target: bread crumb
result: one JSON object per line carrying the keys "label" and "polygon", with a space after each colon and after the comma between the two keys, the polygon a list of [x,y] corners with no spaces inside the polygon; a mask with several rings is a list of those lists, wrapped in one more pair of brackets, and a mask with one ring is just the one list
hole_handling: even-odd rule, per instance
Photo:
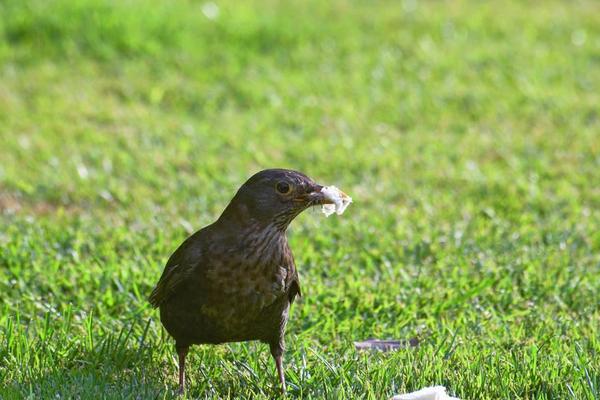
{"label": "bread crumb", "polygon": [[441,386],[433,386],[424,388],[415,392],[410,393],[401,395],[396,395],[389,400],[459,400],[458,398],[452,397],[447,394],[445,387]]}
{"label": "bread crumb", "polygon": [[335,212],[337,215],[341,215],[352,201],[352,198],[347,195],[336,187],[334,186],[326,186],[321,189],[321,193],[324,193],[325,198],[333,202],[333,204],[322,204],[322,211],[327,217]]}

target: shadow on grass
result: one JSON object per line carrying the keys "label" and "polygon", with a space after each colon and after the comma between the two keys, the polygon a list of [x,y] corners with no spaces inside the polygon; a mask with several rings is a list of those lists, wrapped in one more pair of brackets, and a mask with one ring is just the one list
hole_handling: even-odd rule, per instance
{"label": "shadow on grass", "polygon": [[[16,379],[0,389],[0,399],[86,399],[91,398],[114,399],[162,399],[177,398],[177,370],[173,345],[164,335],[159,323],[151,317],[144,321],[139,319],[123,323],[120,331],[106,331],[101,334],[93,334],[94,319],[90,318],[83,323],[89,328],[88,335],[72,335],[74,327],[68,324],[70,334],[43,340],[33,340],[19,349],[9,345],[4,349],[14,362],[9,368],[19,368],[9,372]],[[196,355],[190,354],[188,368],[187,398],[227,398],[250,397],[277,398],[279,386],[274,373],[268,375],[268,382],[261,381],[256,370],[267,366],[249,365],[243,359],[251,356],[239,351],[224,350],[218,355],[201,351],[202,346],[194,348]],[[24,325],[20,325],[15,332],[21,339],[26,335]],[[257,346],[252,348],[252,357],[257,352],[269,352],[265,347]],[[25,348],[23,356],[15,356]]]}
{"label": "shadow on grass", "polygon": [[33,381],[17,383],[2,390],[1,399],[49,399],[53,398],[80,399],[94,398],[125,399],[150,399],[170,397],[170,390],[164,386],[160,379],[147,377],[143,374],[133,373],[126,373],[119,377],[118,371],[96,371],[88,369],[80,370],[53,371]]}
{"label": "shadow on grass", "polygon": [[[19,371],[13,371],[11,375],[17,377],[14,382],[0,389],[0,399],[19,399],[62,398],[75,399],[82,398],[148,399],[169,397],[172,389],[164,383],[164,372],[167,368],[163,364],[154,362],[155,348],[164,349],[165,346],[155,334],[151,341],[146,341],[151,319],[143,324],[135,321],[127,325],[118,333],[107,333],[97,338],[96,343],[88,337],[69,336],[42,341],[33,341],[22,360]],[[35,356],[42,352],[41,358]]]}

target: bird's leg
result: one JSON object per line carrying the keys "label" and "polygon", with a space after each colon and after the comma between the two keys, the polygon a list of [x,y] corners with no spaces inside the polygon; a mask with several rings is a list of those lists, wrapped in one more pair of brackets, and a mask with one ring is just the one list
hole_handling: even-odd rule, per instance
{"label": "bird's leg", "polygon": [[275,361],[277,371],[279,379],[281,386],[282,394],[286,394],[286,385],[283,366],[282,361],[283,350],[281,344],[277,343],[276,345],[271,345],[271,353]]}
{"label": "bird's leg", "polygon": [[282,361],[282,355],[280,355],[275,357],[275,361],[278,374],[280,382],[281,382],[282,389],[282,393],[285,394],[286,392],[286,385],[283,368]]}
{"label": "bird's leg", "polygon": [[190,346],[181,347],[177,346],[178,359],[179,363],[179,386],[178,393],[183,395],[185,388],[185,360]]}

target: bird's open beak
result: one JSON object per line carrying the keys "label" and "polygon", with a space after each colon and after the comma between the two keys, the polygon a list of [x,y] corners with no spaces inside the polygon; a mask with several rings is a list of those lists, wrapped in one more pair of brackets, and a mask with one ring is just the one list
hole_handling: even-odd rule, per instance
{"label": "bird's open beak", "polygon": [[315,184],[310,187],[303,193],[298,196],[294,201],[303,202],[309,205],[307,206],[313,206],[327,204],[334,204],[334,202],[327,198],[321,191],[324,187],[321,185]]}

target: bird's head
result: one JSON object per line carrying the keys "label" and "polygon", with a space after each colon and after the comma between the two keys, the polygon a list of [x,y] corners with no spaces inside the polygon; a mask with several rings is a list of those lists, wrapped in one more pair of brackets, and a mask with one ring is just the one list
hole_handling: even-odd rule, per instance
{"label": "bird's head", "polygon": [[273,224],[284,230],[294,218],[304,210],[311,206],[332,203],[326,199],[321,191],[322,187],[307,176],[297,171],[282,169],[267,169],[257,173],[247,180],[240,188],[224,212],[222,218],[232,219],[241,223],[248,221],[266,225]]}

